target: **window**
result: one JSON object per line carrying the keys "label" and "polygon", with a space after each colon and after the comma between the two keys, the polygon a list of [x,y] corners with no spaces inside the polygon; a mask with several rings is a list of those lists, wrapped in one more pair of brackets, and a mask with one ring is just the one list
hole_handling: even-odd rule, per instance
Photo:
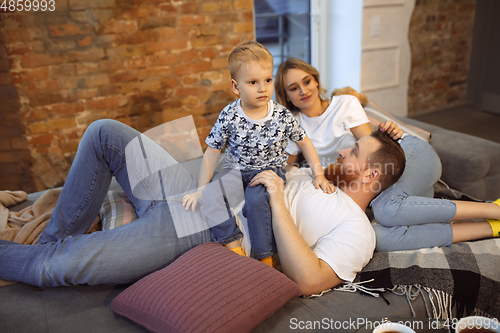
{"label": "window", "polygon": [[256,40],[263,44],[273,54],[275,71],[280,63],[289,57],[299,58],[311,64],[321,73],[322,86],[329,91],[339,87],[350,86],[360,91],[363,0],[254,0],[254,5]]}
{"label": "window", "polygon": [[310,0],[254,0],[255,12],[255,21],[256,37],[257,41],[264,45],[272,54],[274,58],[274,66],[276,70],[280,63],[290,57],[294,57],[299,58],[307,62],[311,63],[310,12]]}

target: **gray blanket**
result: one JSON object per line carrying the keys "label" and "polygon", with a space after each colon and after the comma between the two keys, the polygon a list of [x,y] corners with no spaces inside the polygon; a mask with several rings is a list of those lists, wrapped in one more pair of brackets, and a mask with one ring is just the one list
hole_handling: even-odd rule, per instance
{"label": "gray blanket", "polygon": [[372,288],[384,288],[407,296],[410,301],[420,293],[425,294],[430,301],[428,313],[429,317],[435,319],[453,319],[452,310],[456,310],[456,316],[461,317],[469,315],[482,315],[495,318],[500,318],[500,239],[489,239],[480,241],[459,243],[446,247],[437,247],[412,251],[384,252],[377,252],[369,263],[357,277],[355,282],[372,280],[362,285]]}

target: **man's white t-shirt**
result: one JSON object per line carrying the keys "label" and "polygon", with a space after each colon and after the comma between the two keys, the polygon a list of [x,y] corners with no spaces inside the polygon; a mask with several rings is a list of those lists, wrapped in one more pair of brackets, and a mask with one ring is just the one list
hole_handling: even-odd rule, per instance
{"label": "man's white t-shirt", "polygon": [[[370,122],[357,98],[350,95],[341,95],[333,97],[328,107],[323,114],[317,117],[309,117],[301,112],[294,113],[294,116],[305,131],[307,136],[310,138],[319,156],[322,165],[326,166],[337,161],[338,153],[340,150],[352,147],[357,141],[349,129]],[[289,142],[286,152],[290,155],[297,155],[300,151],[299,147],[293,142]]]}
{"label": "man's white t-shirt", "polygon": [[321,190],[315,188],[312,182],[312,173],[308,167],[287,173],[287,183],[285,189],[285,202],[293,220],[297,227],[299,232],[317,256],[328,264],[342,280],[352,282],[356,275],[371,260],[375,247],[375,233],[364,211],[345,193],[337,187],[335,192],[331,194],[326,194]]}

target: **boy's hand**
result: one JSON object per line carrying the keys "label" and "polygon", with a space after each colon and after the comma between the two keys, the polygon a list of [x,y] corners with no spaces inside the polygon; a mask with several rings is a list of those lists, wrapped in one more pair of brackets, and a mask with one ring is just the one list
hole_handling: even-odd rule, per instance
{"label": "boy's hand", "polygon": [[314,184],[316,189],[320,188],[322,189],[324,193],[330,194],[334,192],[335,190],[335,186],[329,181],[326,178],[323,173],[323,175],[319,175],[314,178],[313,183]]}
{"label": "boy's hand", "polygon": [[196,191],[196,192],[189,194],[185,195],[182,200],[182,204],[185,208],[187,210],[191,207],[193,212],[195,212],[195,209],[197,205],[201,198],[202,192],[200,191]]}
{"label": "boy's hand", "polygon": [[387,121],[384,125],[384,123],[380,123],[379,128],[380,131],[385,132],[394,140],[397,140],[402,138],[403,132],[399,126],[395,123],[391,121]]}

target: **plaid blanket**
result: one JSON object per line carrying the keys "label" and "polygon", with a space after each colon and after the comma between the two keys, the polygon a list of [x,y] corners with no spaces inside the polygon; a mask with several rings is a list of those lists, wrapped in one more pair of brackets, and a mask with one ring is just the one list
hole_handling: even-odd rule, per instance
{"label": "plaid blanket", "polygon": [[409,300],[414,299],[416,294],[425,292],[432,305],[432,313],[428,312],[429,317],[435,319],[453,319],[452,309],[456,310],[456,318],[471,315],[481,315],[496,318],[500,318],[500,239],[490,239],[480,241],[459,243],[446,247],[439,247],[410,251],[386,252],[377,252],[367,266],[359,273],[354,283],[373,279],[373,281],[363,285],[372,288],[387,288],[396,293],[405,294]]}

